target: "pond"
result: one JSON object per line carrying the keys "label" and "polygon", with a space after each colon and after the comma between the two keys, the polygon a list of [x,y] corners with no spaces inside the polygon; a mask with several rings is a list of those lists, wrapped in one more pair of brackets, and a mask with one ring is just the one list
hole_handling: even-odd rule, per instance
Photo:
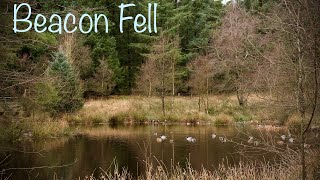
{"label": "pond", "polygon": [[[198,125],[194,126],[178,125],[141,125],[119,126],[100,125],[93,127],[77,127],[80,134],[69,138],[54,139],[43,142],[27,142],[17,148],[11,150],[1,155],[1,161],[5,155],[11,155],[0,167],[2,169],[15,168],[14,170],[5,172],[8,177],[12,172],[11,179],[45,179],[52,179],[55,177],[61,179],[72,179],[83,178],[92,174],[98,178],[102,170],[112,169],[113,162],[117,162],[120,169],[127,168],[134,176],[144,173],[144,161],[146,157],[150,157],[155,165],[162,161],[168,169],[173,164],[184,167],[188,161],[194,169],[199,170],[203,168],[214,170],[221,164],[227,164],[232,165],[237,164],[241,161],[245,162],[258,160],[269,161],[273,161],[274,154],[263,154],[250,152],[251,158],[238,155],[241,148],[237,143],[242,144],[248,144],[248,136],[258,137],[261,132],[249,126],[239,126],[217,127],[210,125]],[[194,138],[196,142],[188,142],[186,138],[190,136]],[[222,137],[235,142],[222,142],[220,137]],[[162,134],[168,137],[161,142],[159,138]],[[213,132],[218,137],[212,138]]]}

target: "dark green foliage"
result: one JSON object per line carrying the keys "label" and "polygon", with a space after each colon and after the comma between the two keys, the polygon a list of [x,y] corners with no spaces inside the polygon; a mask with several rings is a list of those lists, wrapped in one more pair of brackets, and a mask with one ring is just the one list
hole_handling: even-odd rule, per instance
{"label": "dark green foliage", "polygon": [[[112,75],[109,73],[112,77],[109,77],[110,79],[109,83],[112,84],[113,89],[108,89],[108,92],[104,91],[98,91],[98,92],[106,95],[110,94],[115,91],[116,91],[115,87],[120,84],[124,81],[124,75],[123,68],[121,68],[116,49],[116,41],[114,37],[110,37],[110,35],[102,33],[96,34],[90,34],[87,39],[85,44],[89,45],[91,48],[92,65],[90,73],[85,77],[82,78],[85,80],[98,81],[101,77],[101,71],[111,71]],[[90,86],[85,90],[90,91],[94,91],[98,88],[94,86]],[[107,66],[107,69],[100,69]]]}
{"label": "dark green foliage", "polygon": [[163,6],[167,9],[161,10],[165,12],[166,17],[162,19],[166,21],[163,26],[163,30],[170,36],[179,35],[180,39],[181,57],[177,65],[177,77],[180,82],[180,85],[178,85],[178,91],[184,93],[188,93],[189,91],[188,87],[186,86],[186,82],[189,78],[190,73],[186,67],[188,63],[199,55],[205,54],[209,48],[210,40],[212,36],[212,33],[219,23],[222,13],[223,8],[221,3],[219,2],[207,0],[201,0],[197,1],[182,1],[175,5],[167,5],[173,2],[171,1]]}
{"label": "dark green foliage", "polygon": [[212,31],[214,30],[214,28],[218,23],[220,18],[222,7],[221,3],[219,2],[207,0],[200,0],[198,1],[181,1],[181,4],[178,4],[178,8],[174,9],[171,13],[173,16],[169,18],[165,26],[168,32],[175,34],[179,34],[181,41],[181,45],[182,51],[186,60],[187,61],[194,57],[200,53],[204,53],[208,48],[208,44],[210,40]]}
{"label": "dark green foliage", "polygon": [[58,52],[54,54],[54,60],[50,66],[47,75],[50,80],[45,83],[40,84],[39,87],[40,92],[38,96],[38,101],[44,106],[46,110],[50,112],[54,115],[62,112],[66,113],[75,111],[82,107],[83,103],[82,94],[82,90],[80,82],[75,71],[71,65],[68,61],[66,56],[62,52]]}
{"label": "dark green foliage", "polygon": [[[119,22],[120,10],[118,6],[122,3],[133,3],[137,6],[125,9],[125,15],[136,16],[139,12],[147,17],[148,3],[154,3],[146,0],[138,1],[119,1],[104,0],[92,1],[88,0],[70,1],[57,0],[53,1],[40,0],[35,3],[30,3],[34,12],[48,14],[57,13],[63,17],[69,12],[73,13],[77,9],[77,17],[83,13],[94,14],[104,14],[108,17],[109,25],[109,33],[104,33],[104,24],[99,25],[99,33],[91,33],[86,35],[76,34],[73,41],[77,43],[73,47],[78,50],[70,50],[74,54],[70,60],[71,64],[67,65],[60,62],[61,67],[68,68],[71,72],[78,71],[80,79],[85,83],[83,91],[97,93],[101,95],[120,94],[130,94],[132,89],[136,87],[136,80],[142,64],[146,61],[145,54],[149,54],[152,43],[156,40],[160,33],[164,33],[170,39],[179,36],[179,45],[175,69],[176,85],[177,92],[189,92],[188,87],[185,85],[189,75],[186,64],[199,54],[205,53],[211,36],[212,31],[219,21],[222,5],[218,2],[206,0],[194,1],[182,1],[178,4],[174,1],[169,0],[153,1],[158,3],[157,18],[158,34],[147,32],[140,34],[135,32],[133,26],[133,20],[125,21],[124,26],[124,33],[119,33]],[[11,72],[21,72],[21,76],[26,79],[18,78],[21,82],[9,81],[1,84],[2,87],[9,87],[22,82],[23,86],[19,85],[14,91],[8,88],[8,92],[14,92],[15,96],[22,96],[26,89],[30,92],[30,98],[34,98],[33,92],[38,92],[38,89],[48,89],[42,93],[58,102],[61,94],[54,83],[41,83],[32,81],[37,86],[23,82],[34,78],[41,77],[47,68],[51,53],[60,47],[63,42],[60,37],[66,36],[46,33],[36,33],[32,31],[25,33],[14,34],[12,30],[13,23],[12,18],[13,2],[0,2],[2,12],[8,12],[0,15],[0,19],[5,28],[0,28],[1,42],[0,48],[1,52],[0,57],[6,60],[0,63],[0,70]],[[55,76],[59,74],[59,81],[62,81],[60,76],[69,76],[53,63],[50,67],[61,73],[49,74]],[[62,80],[65,82],[71,80],[71,76]],[[66,107],[68,111],[72,111],[72,107]],[[5,9],[9,3],[9,9]],[[70,86],[78,86],[71,83]],[[109,77],[100,78],[105,75]],[[7,79],[3,75],[2,79]]]}
{"label": "dark green foliage", "polygon": [[245,1],[240,1],[240,5],[244,7],[246,9],[250,11],[254,11],[254,12],[256,11],[265,12],[269,11],[272,6],[270,5],[273,3],[279,3],[279,1],[275,0],[243,0]]}

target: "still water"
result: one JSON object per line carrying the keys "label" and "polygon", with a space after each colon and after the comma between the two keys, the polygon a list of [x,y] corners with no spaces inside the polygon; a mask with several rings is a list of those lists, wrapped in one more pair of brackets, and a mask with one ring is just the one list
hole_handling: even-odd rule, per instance
{"label": "still water", "polygon": [[[108,125],[100,125],[95,127],[85,128],[78,127],[79,135],[70,138],[54,139],[44,142],[29,142],[14,148],[2,154],[1,157],[9,156],[4,163],[0,164],[1,169],[15,168],[14,170],[6,171],[6,176],[12,175],[10,179],[52,179],[56,177],[60,179],[74,179],[83,178],[92,174],[98,178],[102,169],[106,170],[113,167],[112,164],[116,161],[120,169],[126,168],[135,176],[144,172],[144,161],[148,155],[156,166],[161,160],[169,169],[172,164],[179,164],[182,168],[188,161],[194,169],[199,170],[203,168],[214,170],[222,163],[232,165],[237,164],[241,161],[245,162],[258,160],[271,161],[275,157],[271,154],[261,154],[257,153],[250,158],[239,155],[240,146],[235,143],[229,142],[222,143],[218,137],[224,137],[240,144],[246,144],[249,136],[258,137],[262,133],[252,128],[243,126],[217,127],[210,125],[187,126],[183,125],[152,125],[120,126],[112,127]],[[167,136],[167,139],[161,142],[157,142],[156,138],[162,135]],[[189,136],[195,138],[196,142],[188,142],[185,138]],[[213,133],[217,135],[216,139],[211,138]]]}

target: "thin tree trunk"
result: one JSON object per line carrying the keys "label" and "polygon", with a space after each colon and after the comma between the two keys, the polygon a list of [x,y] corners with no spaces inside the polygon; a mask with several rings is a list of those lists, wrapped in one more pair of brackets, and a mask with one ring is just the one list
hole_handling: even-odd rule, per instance
{"label": "thin tree trunk", "polygon": [[208,103],[209,96],[208,98],[209,94],[209,79],[207,76],[206,81],[206,114],[210,113],[209,112],[208,107],[209,109],[209,101]]}
{"label": "thin tree trunk", "polygon": [[199,113],[201,110],[201,96],[199,94],[198,107]]}
{"label": "thin tree trunk", "polygon": [[245,104],[244,95],[241,91],[240,93],[240,90],[238,90],[236,91],[237,95],[238,102],[240,106],[244,106]]}
{"label": "thin tree trunk", "polygon": [[301,154],[302,180],[305,180],[306,178],[305,156],[305,146],[304,148],[305,142],[304,126],[305,114],[305,101],[303,91],[304,93],[304,81],[305,75],[304,77],[303,62],[303,56],[301,44],[300,35],[298,30],[298,35],[297,44],[298,52],[297,75],[297,109],[299,113],[300,117],[301,128],[301,132],[300,136],[301,140]]}
{"label": "thin tree trunk", "polygon": [[[314,79],[315,83],[314,90],[314,96],[313,103],[312,112],[307,125],[303,133],[306,134],[306,133],[310,127],[312,122],[314,118],[315,113],[317,108],[318,99],[319,91],[318,84],[319,86],[318,79],[318,65],[317,60],[319,59],[320,61],[320,58],[318,58],[317,54],[319,54],[318,49],[318,44],[316,40],[314,43],[314,51],[316,55],[314,58],[313,62],[314,74]],[[316,39],[315,37],[314,39]]]}
{"label": "thin tree trunk", "polygon": [[175,89],[175,63],[173,59],[172,61],[172,100],[171,109],[173,112],[174,103]]}
{"label": "thin tree trunk", "polygon": [[162,64],[162,68],[161,77],[162,75],[161,79],[162,77],[161,81],[161,85],[162,89],[161,92],[162,102],[162,106],[163,116],[165,116],[165,100],[164,93],[165,89],[164,84],[164,77],[165,79],[164,74],[164,60],[161,61],[163,61]]}
{"label": "thin tree trunk", "polygon": [[105,74],[104,76],[104,70],[102,73],[101,86],[101,91],[104,92],[103,88],[104,90],[104,78]]}
{"label": "thin tree trunk", "polygon": [[150,79],[149,82],[149,88],[148,97],[151,97],[152,93],[151,95],[152,89],[152,83]]}
{"label": "thin tree trunk", "polygon": [[172,62],[172,96],[175,96],[175,68],[174,59]]}

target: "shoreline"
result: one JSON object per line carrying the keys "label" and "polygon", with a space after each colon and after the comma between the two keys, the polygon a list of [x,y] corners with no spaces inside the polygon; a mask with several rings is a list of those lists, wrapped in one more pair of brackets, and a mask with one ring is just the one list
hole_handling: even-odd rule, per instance
{"label": "shoreline", "polygon": [[[0,139],[12,140],[19,139],[19,135],[30,133],[33,134],[34,139],[45,139],[49,137],[63,136],[74,133],[72,128],[78,126],[93,126],[101,124],[120,125],[184,125],[189,126],[206,125],[221,126],[244,125],[251,125],[258,129],[270,131],[277,131],[286,130],[295,131],[299,130],[300,124],[298,117],[295,114],[291,115],[284,112],[271,114],[269,109],[262,109],[263,101],[252,96],[251,103],[244,107],[239,106],[235,97],[231,95],[225,96],[209,96],[209,109],[198,102],[198,97],[166,97],[166,116],[163,115],[161,109],[161,102],[160,98],[153,97],[131,96],[113,96],[106,99],[91,99],[86,101],[82,109],[74,113],[64,114],[59,117],[53,118],[48,114],[41,112],[37,112],[30,117],[25,118],[21,118],[17,121],[4,120],[6,125],[0,137]],[[12,134],[17,134],[16,137],[11,137]],[[313,123],[313,126],[318,127],[319,125]],[[5,134],[9,134],[10,138]],[[44,122],[42,126],[41,122]]]}

